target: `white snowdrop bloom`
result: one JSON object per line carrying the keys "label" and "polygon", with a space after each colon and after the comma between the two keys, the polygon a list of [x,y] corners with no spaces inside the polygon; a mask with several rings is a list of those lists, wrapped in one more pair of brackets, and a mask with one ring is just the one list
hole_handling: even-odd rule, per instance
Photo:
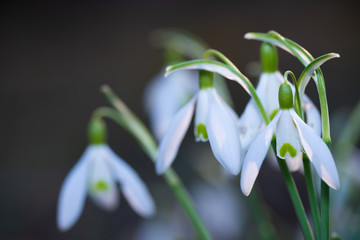
{"label": "white snowdrop bloom", "polygon": [[334,160],[328,147],[315,131],[303,122],[301,118],[296,113],[293,108],[293,99],[291,87],[285,83],[280,86],[279,95],[280,108],[270,123],[257,135],[255,139],[250,145],[248,151],[245,156],[244,162],[242,167],[241,180],[241,187],[242,191],[246,196],[250,194],[252,188],[258,174],[263,161],[269,148],[274,132],[276,136],[276,155],[280,158],[284,159],[288,157],[292,160],[297,160],[301,155],[302,150],[306,153],[311,163],[322,180],[334,189],[338,189],[340,184],[338,175]]}
{"label": "white snowdrop bloom", "polygon": [[[260,76],[256,91],[261,101],[268,116],[272,119],[279,109],[278,94],[280,85],[285,81],[283,76],[277,69],[277,55],[276,48],[270,44],[264,43],[261,47],[261,60],[263,71],[264,71]],[[258,109],[254,100],[250,99],[245,109],[238,122],[240,133],[240,137],[243,148],[247,150],[250,144],[254,139],[264,124],[260,111]],[[321,134],[321,122],[320,113],[311,100],[305,95],[302,98],[302,106],[306,115],[307,123],[320,137]],[[301,164],[292,164],[291,170],[298,170]],[[289,83],[295,96],[295,90],[294,86]]]}
{"label": "white snowdrop bloom", "polygon": [[57,223],[60,230],[65,231],[69,229],[76,223],[82,212],[87,194],[100,207],[105,210],[111,211],[116,209],[119,201],[119,193],[115,183],[119,183],[121,191],[127,200],[130,206],[140,215],[144,217],[149,217],[154,214],[155,210],[154,202],[145,185],[136,172],[122,159],[111,150],[108,145],[104,143],[105,136],[103,123],[94,121],[89,129],[91,143],[87,148],[79,160],[66,177],[61,188],[58,201],[57,216]]}
{"label": "white snowdrop bloom", "polygon": [[198,90],[198,85],[197,81],[198,77],[197,73],[189,71],[179,71],[165,78],[163,72],[155,77],[149,84],[145,90],[144,102],[145,108],[149,115],[150,119],[150,125],[156,139],[161,139],[165,131],[176,113]]}
{"label": "white snowdrop bloom", "polygon": [[214,156],[226,170],[235,175],[239,173],[241,165],[242,156],[242,150],[236,124],[237,115],[221,98],[213,86],[213,73],[205,71],[200,71],[200,89],[196,95],[184,106],[177,112],[160,142],[158,154],[156,162],[156,172],[160,174],[164,173],[167,168],[171,165],[175,158],[181,143],[190,124],[196,105],[195,120],[195,133],[196,141],[205,141],[209,140]]}

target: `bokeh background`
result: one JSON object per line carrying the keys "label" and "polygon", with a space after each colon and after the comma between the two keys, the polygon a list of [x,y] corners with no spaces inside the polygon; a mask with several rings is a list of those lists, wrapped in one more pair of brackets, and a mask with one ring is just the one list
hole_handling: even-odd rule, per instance
{"label": "bokeh background", "polygon": [[[330,114],[345,112],[354,107],[359,98],[359,62],[360,50],[358,25],[360,21],[358,4],[345,1],[285,1],[277,3],[272,1],[204,2],[182,1],[110,1],[79,1],[64,3],[13,2],[0,5],[1,42],[0,47],[0,110],[0,239],[134,239],[143,220],[137,216],[123,198],[118,210],[113,213],[103,212],[88,200],[81,218],[68,233],[60,233],[56,226],[56,209],[59,190],[66,175],[81,155],[87,144],[86,128],[93,109],[108,104],[98,89],[103,84],[108,84],[144,122],[149,123],[143,105],[143,93],[148,81],[163,68],[163,52],[150,44],[149,35],[153,30],[168,27],[184,29],[202,38],[209,46],[224,53],[245,73],[249,62],[258,61],[259,42],[244,40],[243,35],[248,32],[264,32],[275,30],[302,45],[316,57],[329,52],[336,52],[342,55],[340,59],[331,60],[322,67],[326,81]],[[170,208],[178,208],[162,179],[156,176],[152,164],[133,139],[113,122],[107,121],[110,133],[109,145],[132,165],[147,183],[157,202]],[[280,174],[266,165],[258,181],[277,226],[287,225],[280,234],[283,239],[289,232],[298,230],[298,224]],[[176,161],[174,166],[187,186],[200,177],[191,165],[197,148],[194,144],[191,130],[187,141],[183,144],[181,156],[185,161]],[[295,58],[280,50],[280,71],[291,70],[298,76],[304,68]],[[249,98],[239,86],[233,83],[228,83],[237,110],[240,114]],[[231,191],[243,201],[237,179],[227,183],[233,186]],[[217,165],[206,144],[198,144],[208,159]],[[307,89],[308,94],[318,104],[315,87],[312,82]],[[245,224],[245,235],[252,236],[254,228]],[[295,174],[302,193],[304,185],[301,175]],[[250,78],[255,83],[257,78]]]}

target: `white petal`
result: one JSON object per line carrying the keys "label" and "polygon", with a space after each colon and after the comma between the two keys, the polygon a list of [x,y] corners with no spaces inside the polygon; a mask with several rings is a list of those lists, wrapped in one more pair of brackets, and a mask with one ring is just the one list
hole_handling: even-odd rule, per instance
{"label": "white petal", "polygon": [[108,211],[112,211],[116,209],[118,205],[119,199],[119,194],[113,177],[111,171],[108,161],[106,151],[109,147],[106,145],[99,145],[93,147],[97,149],[95,150],[91,160],[89,179],[89,194],[92,199],[97,205],[103,209]]}
{"label": "white petal", "polygon": [[60,191],[58,203],[57,214],[57,223],[59,230],[66,231],[72,227],[76,222],[80,216],[83,209],[87,191],[88,169],[91,159],[93,150],[91,145],[85,151],[80,159],[76,164],[71,170],[65,179]]}
{"label": "white petal", "polygon": [[217,73],[230,80],[233,80],[237,82],[250,94],[250,92],[247,86],[243,80],[238,76],[227,68],[217,64],[213,63],[196,63],[198,64],[193,64],[179,68],[171,71],[172,72],[168,72],[170,68],[168,66],[166,75],[172,74],[174,72],[182,70],[190,69],[205,70]]}
{"label": "white petal", "polygon": [[108,148],[107,152],[109,165],[110,164],[113,176],[118,180],[121,186],[122,193],[123,193],[129,204],[138,214],[144,217],[149,217],[153,215],[156,210],[154,202],[146,186],[135,171],[122,159],[118,156],[109,148]]}
{"label": "white petal", "polygon": [[[280,158],[285,159],[285,155],[291,158],[296,158],[301,152],[301,145],[298,132],[293,122],[292,117],[290,114],[290,110],[283,110],[280,119],[279,119],[276,131],[276,148],[277,156]],[[284,148],[287,146],[293,150],[296,151],[294,156],[290,156],[290,152],[285,152],[283,156],[280,155],[282,155],[280,150],[284,147]]]}
{"label": "white petal", "polygon": [[[262,125],[263,121],[261,114],[253,98],[251,98],[245,108],[245,109],[238,122],[239,131],[240,139],[241,144],[244,150],[247,150],[250,144],[256,136]],[[261,75],[256,91],[262,103],[266,103],[266,88],[267,82],[266,75]]]}
{"label": "white petal", "polygon": [[144,100],[145,107],[150,117],[151,128],[156,138],[160,140],[169,125],[170,125],[172,119],[176,113],[186,102],[191,96],[195,94],[198,89],[198,73],[187,71],[179,71],[166,78],[163,76],[163,72],[155,77],[146,88]]}
{"label": "white petal", "polygon": [[261,99],[264,105],[265,105],[265,109],[268,115],[268,116],[272,115],[275,111],[279,109],[279,102],[278,98],[279,90],[280,85],[284,82],[283,76],[278,72],[274,72],[276,73],[263,73],[262,76],[267,83],[265,93],[265,98]]}
{"label": "white petal", "polygon": [[157,157],[156,162],[156,171],[158,175],[164,173],[167,168],[171,165],[174,160],[176,156],[181,143],[189,126],[194,110],[195,103],[197,95],[196,95],[183,107],[177,112],[172,121],[170,125],[166,131],[164,136],[160,143]]}
{"label": "white petal", "polygon": [[208,139],[203,136],[203,134],[200,134],[197,132],[199,124],[203,124],[205,127],[208,111],[209,105],[207,91],[209,91],[209,89],[204,89],[206,90],[200,90],[198,94],[198,97],[196,105],[194,125],[194,132],[196,141],[202,141],[204,142],[208,140]]}
{"label": "white petal", "polygon": [[208,91],[209,101],[209,112],[207,121],[206,126],[208,134],[210,144],[215,157],[222,165],[226,169],[231,173],[235,175],[239,173],[241,165],[242,157],[242,150],[240,142],[238,135],[236,124],[224,106],[225,103],[221,101],[219,97],[213,88],[212,91]]}
{"label": "white petal", "polygon": [[294,158],[292,158],[288,156],[285,157],[286,162],[290,171],[293,172],[300,170],[302,166],[302,159],[303,155],[301,151],[298,156]]}
{"label": "white petal", "polygon": [[241,188],[244,195],[248,196],[251,191],[258,174],[261,166],[268,150],[278,121],[281,115],[282,111],[280,109],[273,119],[257,136],[250,146],[248,151],[245,157],[242,169],[241,176]]}
{"label": "white petal", "polygon": [[258,133],[263,123],[262,116],[261,116],[257,107],[254,101],[254,100],[251,99],[245,108],[245,109],[238,122],[240,141],[242,145],[244,150],[248,149],[249,146],[254,139]]}
{"label": "white petal", "polygon": [[293,109],[290,113],[293,118],[298,130],[302,145],[311,162],[316,170],[321,179],[334,189],[338,189],[340,185],[339,180],[338,174],[333,157],[329,149],[322,139],[308,126],[298,117]]}
{"label": "white petal", "polygon": [[308,95],[304,95],[302,100],[303,102],[302,103],[305,113],[306,117],[306,121],[307,125],[313,129],[317,135],[321,136],[322,127],[321,124],[321,118],[320,113],[316,106],[313,103],[307,96]]}

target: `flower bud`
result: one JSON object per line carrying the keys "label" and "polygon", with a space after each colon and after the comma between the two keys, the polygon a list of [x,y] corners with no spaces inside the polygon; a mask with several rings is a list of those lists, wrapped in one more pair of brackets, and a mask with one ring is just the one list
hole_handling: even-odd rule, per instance
{"label": "flower bud", "polygon": [[280,109],[289,109],[293,108],[293,95],[292,90],[289,84],[285,83],[284,83],[280,85],[279,92],[279,103]]}
{"label": "flower bud", "polygon": [[88,139],[90,144],[94,144],[96,145],[105,143],[107,140],[107,129],[105,123],[100,119],[92,119],[89,124],[88,127]]}
{"label": "flower bud", "polygon": [[261,61],[262,71],[266,73],[273,73],[277,71],[278,69],[278,58],[277,51],[276,47],[269,43],[264,42],[261,46],[260,51],[260,57]]}

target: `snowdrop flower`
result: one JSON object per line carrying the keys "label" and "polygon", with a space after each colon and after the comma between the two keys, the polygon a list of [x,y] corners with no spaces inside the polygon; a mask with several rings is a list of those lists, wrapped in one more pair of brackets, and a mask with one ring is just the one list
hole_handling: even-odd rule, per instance
{"label": "snowdrop flower", "polygon": [[[272,45],[268,43],[263,43],[260,52],[261,63],[263,70],[263,72],[260,77],[256,90],[259,97],[264,106],[267,115],[272,119],[279,109],[278,94],[280,85],[285,82],[283,75],[278,70],[278,61],[276,48]],[[259,131],[264,124],[263,120],[254,100],[251,99],[245,108],[245,109],[238,122],[240,133],[240,137],[243,148],[247,149],[256,136]],[[303,100],[302,105],[306,114],[307,124],[314,129],[314,130],[319,136],[321,133],[321,122],[320,113],[310,99],[305,94],[302,99]],[[290,170],[296,170],[302,165],[296,163],[291,165]],[[289,83],[294,94],[295,88]]]}
{"label": "snowdrop flower", "polygon": [[191,121],[196,104],[195,121],[195,133],[196,141],[209,141],[214,155],[221,165],[232,174],[236,175],[240,172],[242,150],[236,124],[237,117],[235,112],[220,98],[213,84],[213,73],[203,70],[199,71],[200,89],[196,95],[184,106],[176,113],[170,125],[167,129],[160,143],[156,164],[156,172],[160,174],[164,173],[167,168],[172,164],[177,154],[178,150]]}
{"label": "snowdrop flower", "polygon": [[149,115],[151,128],[157,140],[160,140],[175,114],[198,90],[198,85],[196,80],[198,77],[197,73],[189,71],[178,71],[166,78],[165,78],[163,72],[155,77],[149,84],[145,90],[145,95],[144,99],[145,103],[145,107]]}
{"label": "snowdrop flower", "polygon": [[324,142],[314,130],[304,123],[300,117],[296,113],[293,108],[293,96],[291,87],[286,83],[280,85],[279,94],[279,102],[280,108],[270,123],[259,133],[251,144],[245,157],[242,169],[241,180],[241,187],[242,191],[246,196],[250,194],[252,188],[258,174],[263,161],[269,148],[274,132],[276,132],[276,153],[279,158],[285,159],[286,156],[296,160],[301,154],[301,150],[303,149],[318,174],[328,185],[334,189],[339,189],[339,180],[337,170],[331,152]]}
{"label": "snowdrop flower", "polygon": [[60,191],[57,212],[57,223],[60,230],[65,231],[71,228],[76,222],[80,216],[85,203],[87,193],[97,205],[105,210],[112,211],[116,209],[119,201],[119,194],[116,185],[119,181],[121,190],[131,207],[139,214],[144,217],[150,217],[155,211],[154,203],[145,185],[134,170],[123,160],[112,151],[106,143],[106,128],[104,123],[100,120],[92,120],[89,126],[89,134],[90,144],[86,149],[80,159],[72,169],[65,179]]}

